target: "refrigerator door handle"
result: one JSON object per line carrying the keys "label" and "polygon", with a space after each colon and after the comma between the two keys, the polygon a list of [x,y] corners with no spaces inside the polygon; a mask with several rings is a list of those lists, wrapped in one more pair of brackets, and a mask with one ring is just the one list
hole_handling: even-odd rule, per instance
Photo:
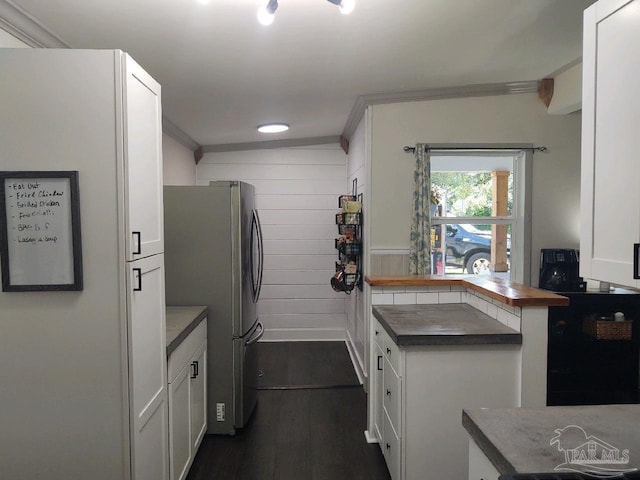
{"label": "refrigerator door handle", "polygon": [[256,297],[256,302],[258,301],[260,294],[263,279],[264,261],[264,253],[263,236],[262,232],[260,219],[257,210],[254,210],[258,227],[260,256],[259,257],[260,261],[259,266],[259,274],[258,289]]}
{"label": "refrigerator door handle", "polygon": [[[260,220],[257,210],[253,208],[252,212],[251,255],[251,263],[252,287],[254,304],[258,301],[262,284],[264,262],[263,243],[263,239]],[[254,271],[256,266],[253,264],[256,252],[258,255],[258,259],[257,272]],[[254,243],[254,239],[257,239],[257,245]]]}
{"label": "refrigerator door handle", "polygon": [[[258,321],[256,327],[253,332],[247,340],[246,339],[245,346],[247,347],[255,343],[263,336],[264,332],[264,328],[262,323]],[[256,336],[256,334],[259,330],[259,332]]]}

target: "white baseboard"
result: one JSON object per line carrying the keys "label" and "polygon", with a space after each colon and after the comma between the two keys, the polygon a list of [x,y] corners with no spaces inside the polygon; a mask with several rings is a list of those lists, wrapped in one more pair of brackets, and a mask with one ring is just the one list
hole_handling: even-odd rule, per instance
{"label": "white baseboard", "polygon": [[377,438],[375,434],[373,435],[367,430],[365,430],[364,433],[367,443],[379,443],[379,439]]}
{"label": "white baseboard", "polygon": [[359,356],[355,348],[350,334],[348,330],[345,332],[347,337],[345,341],[349,355],[350,355],[352,363],[360,384],[365,384],[366,376],[363,368],[362,361]]}
{"label": "white baseboard", "polygon": [[346,341],[345,329],[336,328],[334,329],[310,328],[288,328],[286,329],[266,329],[260,341],[263,342],[275,342],[298,341]]}

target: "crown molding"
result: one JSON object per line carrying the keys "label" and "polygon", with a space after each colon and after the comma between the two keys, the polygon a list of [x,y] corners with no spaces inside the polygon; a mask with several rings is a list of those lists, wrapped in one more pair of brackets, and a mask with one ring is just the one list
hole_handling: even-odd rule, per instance
{"label": "crown molding", "polygon": [[69,48],[69,45],[48,29],[29,14],[9,0],[0,0],[0,27],[7,32],[31,47],[38,48]]}
{"label": "crown molding", "polygon": [[508,82],[503,83],[481,84],[451,87],[433,88],[401,92],[395,92],[365,95],[359,96],[356,100],[345,125],[342,136],[348,139],[353,135],[367,107],[373,105],[446,99],[528,93],[537,93],[538,81]]}
{"label": "crown molding", "polygon": [[202,147],[203,153],[214,153],[253,150],[297,147],[306,146],[332,144],[340,145],[341,139],[339,134],[334,136],[310,137],[304,138],[254,142],[206,145]]}
{"label": "crown molding", "polygon": [[162,128],[164,133],[165,133],[184,146],[188,148],[192,151],[196,151],[202,146],[198,143],[184,131],[165,116],[163,114],[162,119]]}

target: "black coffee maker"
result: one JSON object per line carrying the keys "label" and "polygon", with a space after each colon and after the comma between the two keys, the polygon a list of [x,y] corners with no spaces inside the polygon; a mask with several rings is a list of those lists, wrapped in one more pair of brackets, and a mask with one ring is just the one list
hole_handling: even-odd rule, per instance
{"label": "black coffee maker", "polygon": [[540,260],[540,265],[539,288],[553,291],[564,292],[582,292],[586,291],[586,283],[579,275],[579,251],[572,249],[541,249]]}

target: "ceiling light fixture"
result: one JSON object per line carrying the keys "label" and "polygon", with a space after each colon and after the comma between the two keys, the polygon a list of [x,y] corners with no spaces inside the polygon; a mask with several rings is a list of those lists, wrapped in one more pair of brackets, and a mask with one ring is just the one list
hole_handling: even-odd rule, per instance
{"label": "ceiling light fixture", "polygon": [[266,124],[258,126],[258,131],[262,133],[280,133],[289,130],[289,125],[284,123],[272,123],[270,124]]}
{"label": "ceiling light fixture", "polygon": [[274,14],[278,7],[278,3],[277,0],[269,0],[266,6],[259,8],[257,15],[258,21],[263,25],[267,26],[272,24],[274,20]]}
{"label": "ceiling light fixture", "polygon": [[[278,7],[278,0],[268,0],[268,3],[264,6],[259,8],[257,16],[260,23],[266,26],[270,25],[273,23],[275,16],[275,12]],[[328,2],[338,6],[341,13],[346,15],[352,12],[355,8],[355,0],[327,0]]]}

